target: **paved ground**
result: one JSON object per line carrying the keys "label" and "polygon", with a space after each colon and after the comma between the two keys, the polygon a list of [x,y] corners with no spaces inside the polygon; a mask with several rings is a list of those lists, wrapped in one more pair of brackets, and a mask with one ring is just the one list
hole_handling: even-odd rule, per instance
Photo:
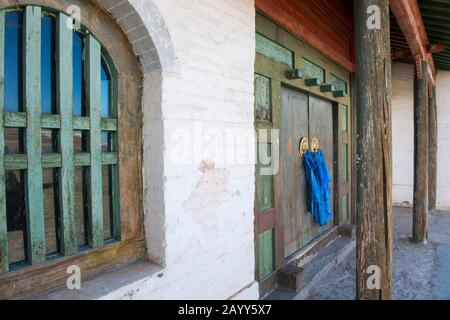
{"label": "paved ground", "polygon": [[[412,209],[396,208],[394,218],[394,299],[404,300],[431,299],[450,300],[450,212],[435,212],[430,215],[429,224],[429,242],[424,245],[412,244],[409,240],[412,231]],[[314,287],[308,299],[313,300],[331,299],[350,300],[355,298],[355,255],[354,250],[344,261],[336,266]]]}

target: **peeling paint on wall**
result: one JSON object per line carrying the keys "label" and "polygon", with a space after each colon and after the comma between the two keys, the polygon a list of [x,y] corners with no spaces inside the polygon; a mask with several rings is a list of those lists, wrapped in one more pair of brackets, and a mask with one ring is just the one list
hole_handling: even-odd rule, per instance
{"label": "peeling paint on wall", "polygon": [[217,169],[214,162],[210,160],[204,160],[199,164],[199,169],[203,174],[198,181],[195,189],[188,200],[183,203],[183,209],[187,211],[192,211],[192,216],[194,220],[200,227],[204,231],[211,233],[211,237],[219,231],[217,215],[217,208],[228,199],[229,195],[227,190],[227,186],[229,175],[229,171],[226,169]]}

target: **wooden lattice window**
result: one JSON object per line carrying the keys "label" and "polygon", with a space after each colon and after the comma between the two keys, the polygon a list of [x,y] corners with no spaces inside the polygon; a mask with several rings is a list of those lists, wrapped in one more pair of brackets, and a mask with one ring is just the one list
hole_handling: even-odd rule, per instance
{"label": "wooden lattice window", "polygon": [[71,19],[64,14],[47,10],[36,6],[28,6],[0,12],[0,273],[27,265],[35,265],[60,257],[69,256],[90,248],[97,248],[120,239],[118,125],[116,73],[109,61],[108,54],[96,38],[84,28],[77,30],[71,28]]}

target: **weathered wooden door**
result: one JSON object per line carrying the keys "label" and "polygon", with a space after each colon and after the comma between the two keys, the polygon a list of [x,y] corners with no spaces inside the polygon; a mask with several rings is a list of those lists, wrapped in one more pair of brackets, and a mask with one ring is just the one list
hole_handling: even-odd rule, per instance
{"label": "weathered wooden door", "polygon": [[[307,188],[303,161],[299,154],[299,143],[302,138],[307,136],[310,141],[314,136],[319,139],[321,149],[325,155],[330,172],[333,176],[333,105],[329,102],[289,88],[282,87],[281,94],[281,117],[280,140],[280,159],[279,184],[282,188],[280,204],[282,214],[284,233],[284,256],[287,257],[296,252],[333,225],[331,220],[328,226],[320,227],[315,224],[312,216],[307,210]],[[330,198],[333,212],[333,194]]]}
{"label": "weathered wooden door", "polygon": [[[332,63],[324,56],[264,16],[256,13],[255,103],[255,128],[257,132],[258,149],[264,154],[277,152],[270,155],[272,165],[278,158],[272,175],[263,175],[261,170],[267,166],[259,159],[256,167],[255,222],[255,236],[256,276],[260,283],[261,297],[277,286],[278,278],[278,271],[290,261],[289,257],[317,239],[321,239],[334,226],[348,224],[352,221],[351,170],[351,117],[350,74],[340,66]],[[334,218],[328,225],[321,228],[315,224],[307,209],[307,191],[303,163],[298,151],[301,137],[307,137],[310,142],[313,137],[318,138],[333,179],[334,188],[330,198],[331,208]],[[265,130],[276,134],[265,138],[259,134]],[[303,71],[296,74],[295,70]]]}

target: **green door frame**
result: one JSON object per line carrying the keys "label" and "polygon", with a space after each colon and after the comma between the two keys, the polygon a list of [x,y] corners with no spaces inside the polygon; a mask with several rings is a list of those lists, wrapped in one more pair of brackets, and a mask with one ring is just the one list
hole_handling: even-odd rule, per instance
{"label": "green door frame", "polygon": [[[255,93],[255,130],[280,128],[281,87],[287,86],[324,99],[332,102],[337,109],[334,113],[335,154],[335,169],[336,174],[334,187],[335,197],[334,205],[336,225],[351,224],[352,217],[351,212],[352,195],[351,190],[352,173],[351,120],[351,75],[343,68],[332,62],[316,50],[312,48],[262,15],[257,12],[256,19],[256,32]],[[282,197],[277,176],[272,179],[262,178],[259,173],[261,167],[257,164],[256,173],[255,220],[255,252],[256,260],[255,277],[260,283],[260,293],[262,297],[272,290],[277,284],[277,271],[285,264],[284,249],[283,224],[279,202]],[[307,73],[300,78],[287,77],[287,71],[298,70]],[[269,133],[267,141],[256,141],[259,146],[266,143],[272,144]],[[273,199],[267,201],[271,194]],[[270,208],[264,205],[273,204]],[[323,69],[323,79],[320,73]],[[321,77],[320,81],[314,80]],[[341,91],[345,91],[343,96]]]}

